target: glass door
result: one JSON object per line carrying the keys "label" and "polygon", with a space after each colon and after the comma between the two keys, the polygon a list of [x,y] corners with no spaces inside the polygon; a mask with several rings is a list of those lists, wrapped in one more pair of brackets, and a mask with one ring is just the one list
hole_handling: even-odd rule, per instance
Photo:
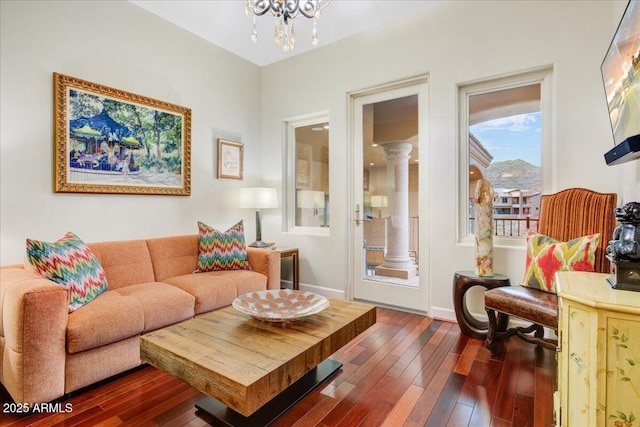
{"label": "glass door", "polygon": [[427,200],[425,194],[427,187],[421,177],[426,175],[420,168],[420,149],[426,147],[425,126],[427,115],[427,88],[425,79],[419,82],[412,82],[361,94],[352,95],[353,179],[354,220],[352,224],[353,242],[353,298],[406,309],[426,312],[428,307],[427,266],[420,261],[429,259],[421,245],[421,227],[425,227],[421,212],[426,212]]}

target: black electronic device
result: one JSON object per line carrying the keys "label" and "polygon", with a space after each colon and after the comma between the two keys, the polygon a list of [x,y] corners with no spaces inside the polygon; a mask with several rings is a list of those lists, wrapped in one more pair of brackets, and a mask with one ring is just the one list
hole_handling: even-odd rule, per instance
{"label": "black electronic device", "polygon": [[625,140],[621,143],[615,146],[605,154],[605,160],[608,165],[614,165],[640,158],[640,135],[636,135]]}
{"label": "black electronic device", "polygon": [[640,0],[630,0],[627,6],[605,57],[601,66],[601,70],[609,113],[614,142],[614,148],[605,153],[605,160],[608,165],[614,165],[640,158]]}

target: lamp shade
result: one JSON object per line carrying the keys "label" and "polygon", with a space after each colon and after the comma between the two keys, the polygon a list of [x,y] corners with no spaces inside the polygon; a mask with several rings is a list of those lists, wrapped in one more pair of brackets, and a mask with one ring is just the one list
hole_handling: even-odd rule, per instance
{"label": "lamp shade", "polygon": [[321,191],[303,190],[297,190],[297,201],[296,205],[298,208],[302,208],[321,209],[325,208],[325,193]]}
{"label": "lamp shade", "polygon": [[251,187],[247,188],[241,188],[239,195],[239,208],[252,208],[256,209],[275,208],[277,207],[277,192],[275,188],[257,187]]}
{"label": "lamp shade", "polygon": [[388,207],[388,199],[386,195],[372,195],[370,199],[371,201],[371,207],[378,208]]}

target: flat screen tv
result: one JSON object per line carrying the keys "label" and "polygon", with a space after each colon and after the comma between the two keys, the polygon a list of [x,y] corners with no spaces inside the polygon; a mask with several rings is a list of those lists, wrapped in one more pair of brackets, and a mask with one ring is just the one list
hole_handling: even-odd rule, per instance
{"label": "flat screen tv", "polygon": [[608,107],[614,142],[614,148],[605,154],[606,164],[616,164],[640,158],[640,0],[630,0],[625,11],[601,66],[602,75]]}

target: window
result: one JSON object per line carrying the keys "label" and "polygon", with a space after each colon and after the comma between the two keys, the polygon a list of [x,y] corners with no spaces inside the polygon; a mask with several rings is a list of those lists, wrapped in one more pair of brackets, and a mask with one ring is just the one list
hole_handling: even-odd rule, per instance
{"label": "window", "polygon": [[320,114],[286,121],[287,133],[288,172],[284,175],[288,178],[285,187],[287,191],[287,231],[318,235],[328,235],[329,225],[329,205],[330,201],[329,180],[329,121],[328,114]]}
{"label": "window", "polygon": [[463,85],[459,87],[460,113],[460,211],[467,215],[461,215],[459,223],[459,240],[470,239],[475,230],[475,188],[479,180],[490,180],[494,190],[493,214],[494,238],[516,238],[525,236],[527,229],[537,229],[537,216],[544,183],[549,181],[550,168],[545,168],[550,134],[548,115],[550,108],[550,68],[532,72]]}

